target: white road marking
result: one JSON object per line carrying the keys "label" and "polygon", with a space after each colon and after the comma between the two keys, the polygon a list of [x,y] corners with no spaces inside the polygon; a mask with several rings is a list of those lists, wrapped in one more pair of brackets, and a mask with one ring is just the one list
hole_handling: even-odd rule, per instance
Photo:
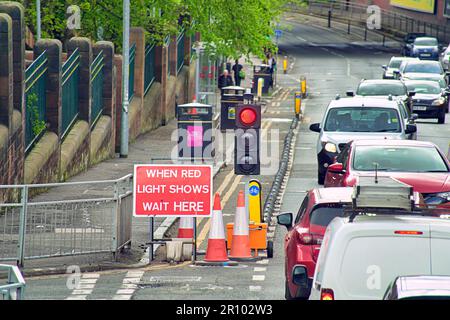
{"label": "white road marking", "polygon": [[266,265],[270,262],[269,261],[268,259],[265,259],[258,261],[255,263],[260,264]]}
{"label": "white road marking", "polygon": [[95,285],[98,280],[100,276],[100,274],[96,273],[85,273],[87,274],[82,274],[78,286],[74,289],[73,289],[71,293],[66,299],[67,300],[86,300],[88,296],[88,295],[92,294],[93,291],[95,287]]}
{"label": "white road marking", "polygon": [[263,290],[262,289],[262,287],[260,286],[249,286],[249,290],[254,292],[259,291]]}
{"label": "white road marking", "polygon": [[253,276],[252,280],[255,281],[264,281],[265,279],[265,275],[253,275]]}
{"label": "white road marking", "polygon": [[265,267],[255,267],[254,270],[254,272],[263,272],[267,271],[267,268]]}
{"label": "white road marking", "polygon": [[128,271],[123,281],[121,288],[117,290],[116,294],[114,295],[113,300],[129,300],[133,297],[132,296],[137,288],[137,284],[140,282],[145,272],[143,271]]}

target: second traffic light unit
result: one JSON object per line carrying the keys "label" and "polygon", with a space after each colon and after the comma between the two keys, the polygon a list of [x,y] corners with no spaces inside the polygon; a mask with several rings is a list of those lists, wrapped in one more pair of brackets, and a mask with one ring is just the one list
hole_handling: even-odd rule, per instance
{"label": "second traffic light unit", "polygon": [[260,140],[261,118],[261,105],[255,104],[238,105],[236,112],[235,146],[235,175],[260,175]]}

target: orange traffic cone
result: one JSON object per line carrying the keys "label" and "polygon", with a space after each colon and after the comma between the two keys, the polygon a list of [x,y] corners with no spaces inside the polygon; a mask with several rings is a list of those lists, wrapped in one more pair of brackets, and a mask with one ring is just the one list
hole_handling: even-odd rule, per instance
{"label": "orange traffic cone", "polygon": [[249,233],[249,223],[245,207],[245,199],[244,192],[240,190],[238,198],[236,213],[234,223],[230,255],[229,257],[232,259],[246,259],[253,258],[251,254],[250,242]]}
{"label": "orange traffic cone", "polygon": [[194,236],[194,219],[190,217],[182,217],[180,218],[180,222],[177,239],[178,238],[182,238],[184,239],[189,238],[193,238]]}
{"label": "orange traffic cone", "polygon": [[229,261],[226,248],[224,228],[222,212],[219,193],[216,193],[214,202],[213,211],[211,219],[211,227],[208,242],[206,254],[204,261],[211,262],[224,262]]}

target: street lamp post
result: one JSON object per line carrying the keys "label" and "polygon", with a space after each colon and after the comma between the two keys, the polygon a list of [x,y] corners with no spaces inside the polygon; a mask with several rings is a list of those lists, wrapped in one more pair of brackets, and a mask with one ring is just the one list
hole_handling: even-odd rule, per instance
{"label": "street lamp post", "polygon": [[36,8],[37,22],[36,20],[37,28],[37,40],[40,40],[41,38],[41,2],[40,0],[36,0]]}
{"label": "street lamp post", "polygon": [[121,129],[120,152],[120,157],[124,158],[128,157],[128,143],[129,137],[128,118],[129,96],[129,63],[130,41],[129,37],[130,31],[130,0],[123,0],[123,54],[122,75],[123,97],[121,116]]}

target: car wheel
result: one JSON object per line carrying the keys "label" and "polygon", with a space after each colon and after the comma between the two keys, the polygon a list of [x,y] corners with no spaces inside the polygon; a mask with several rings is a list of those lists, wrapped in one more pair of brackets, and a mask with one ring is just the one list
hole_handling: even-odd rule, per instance
{"label": "car wheel", "polygon": [[438,124],[444,124],[445,122],[445,113],[444,111],[440,113],[438,117]]}
{"label": "car wheel", "polygon": [[285,281],[285,299],[288,300],[293,300],[295,299],[291,296],[289,288],[288,283],[289,282]]}
{"label": "car wheel", "polygon": [[324,175],[319,172],[318,173],[318,184],[320,185],[324,185],[325,179],[325,175]]}

